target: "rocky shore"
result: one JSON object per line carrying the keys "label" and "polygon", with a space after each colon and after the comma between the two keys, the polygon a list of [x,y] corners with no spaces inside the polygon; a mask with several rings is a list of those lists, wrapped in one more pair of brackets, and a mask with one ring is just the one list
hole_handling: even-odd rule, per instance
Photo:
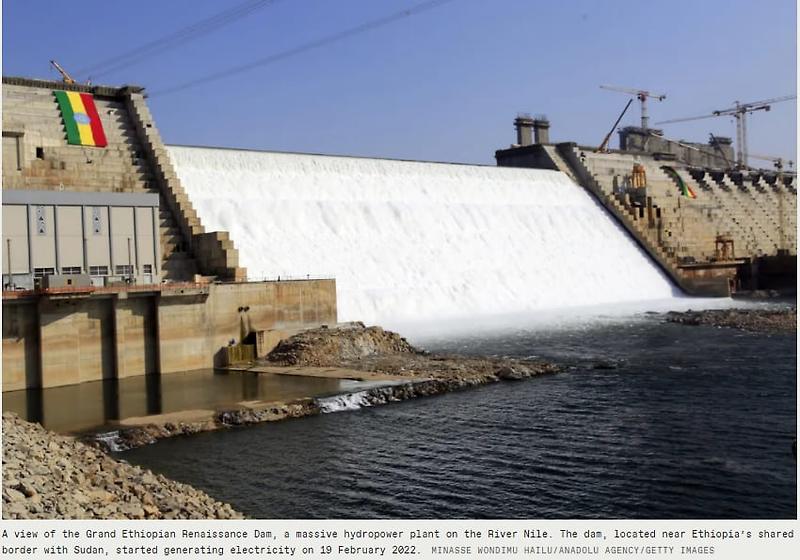
{"label": "rocky shore", "polygon": [[[309,330],[281,341],[262,363],[270,365],[339,367],[384,374],[398,378],[395,383],[358,392],[352,399],[360,406],[369,406],[444,393],[502,380],[519,380],[542,374],[559,372],[560,368],[552,364],[538,361],[494,358],[469,358],[458,356],[433,355],[415,348],[399,335],[378,327],[366,327],[361,323],[349,323],[334,327]],[[201,421],[179,421],[157,422],[121,428],[114,432],[97,437],[87,437],[85,442],[107,451],[123,450],[149,444],[163,438],[319,414],[330,410],[330,403],[320,399],[307,398],[290,402],[268,403],[215,412],[213,416]]]}
{"label": "rocky shore", "polygon": [[704,325],[733,328],[752,332],[773,333],[791,333],[797,331],[797,319],[796,308],[789,308],[785,309],[738,309],[710,310],[679,312],[668,312],[665,319],[670,322],[693,326]]}
{"label": "rocky shore", "polygon": [[101,451],[73,439],[47,431],[39,425],[23,421],[13,414],[7,413],[3,415],[3,472],[2,511],[4,519],[221,519],[235,519],[244,517],[228,505],[215,500],[203,492],[138,467],[113,459]]}
{"label": "rocky shore", "polygon": [[311,330],[284,340],[268,355],[263,364],[289,366],[330,366],[390,376],[387,384],[350,394],[319,399],[307,398],[290,402],[262,403],[219,411],[201,420],[175,420],[120,427],[115,432],[85,436],[81,440],[53,433],[9,413],[3,414],[3,517],[9,519],[54,518],[81,519],[168,519],[201,518],[231,519],[243,517],[230,507],[189,486],[115,459],[106,453],[149,444],[163,438],[329,412],[340,407],[369,406],[443,393],[503,380],[519,380],[542,374],[558,372],[560,368],[550,363],[525,360],[434,355],[417,349],[395,333],[357,323]]}

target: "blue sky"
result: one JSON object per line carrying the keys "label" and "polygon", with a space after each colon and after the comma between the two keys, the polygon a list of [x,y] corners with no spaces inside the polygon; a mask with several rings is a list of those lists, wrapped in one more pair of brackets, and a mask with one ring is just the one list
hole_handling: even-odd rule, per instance
{"label": "blue sky", "polygon": [[[668,2],[564,0],[455,0],[416,16],[240,74],[170,94],[158,95],[159,90],[280,52],[417,4],[421,0],[279,0],[222,29],[109,74],[92,77],[95,83],[144,85],[153,94],[149,103],[162,135],[168,143],[204,145],[492,164],[494,151],[514,141],[513,119],[518,112],[543,113],[551,119],[551,139],[598,145],[627,100],[624,95],[601,90],[600,83],[636,87],[667,94],[666,101],[650,104],[651,122],[706,113],[731,106],[734,100],[751,101],[796,93],[796,3],[791,0],[672,0]],[[47,61],[54,57],[68,70],[78,71],[245,1],[139,0],[134,3],[103,0],[61,1],[3,0],[3,75],[56,78]],[[796,151],[796,100],[753,115],[748,122],[750,152],[794,158]],[[671,137],[706,142],[709,133],[735,137],[732,119],[718,118],[663,127]],[[638,124],[638,105],[630,110],[622,124]]]}

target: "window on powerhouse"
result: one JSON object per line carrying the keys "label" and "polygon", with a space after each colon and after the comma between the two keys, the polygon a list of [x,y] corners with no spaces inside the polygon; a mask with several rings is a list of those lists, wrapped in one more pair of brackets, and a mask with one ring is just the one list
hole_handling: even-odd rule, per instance
{"label": "window on powerhouse", "polygon": [[55,275],[55,269],[51,267],[45,267],[43,268],[34,268],[34,277],[42,278],[47,275]]}
{"label": "window on powerhouse", "polygon": [[89,266],[89,274],[92,276],[108,276],[109,274],[108,266]]}
{"label": "window on powerhouse", "polygon": [[80,266],[74,266],[70,267],[62,267],[61,272],[64,275],[77,275],[82,273],[82,270]]}
{"label": "window on powerhouse", "polygon": [[115,275],[125,276],[129,276],[133,274],[133,265],[115,265]]}

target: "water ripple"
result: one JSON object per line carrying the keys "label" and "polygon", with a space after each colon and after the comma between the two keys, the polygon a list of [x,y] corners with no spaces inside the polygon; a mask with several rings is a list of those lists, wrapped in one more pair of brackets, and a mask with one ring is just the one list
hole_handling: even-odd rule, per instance
{"label": "water ripple", "polygon": [[[734,335],[725,329],[689,328],[643,320],[626,324],[521,336],[501,339],[441,342],[441,349],[520,356],[534,355],[581,364],[569,373],[384,406],[171,440],[123,453],[124,458],[199,487],[254,517],[311,518],[794,518],[796,514],[796,465],[791,456],[791,442],[796,436],[796,344],[791,336]],[[591,365],[596,355],[623,365],[617,370],[594,370]],[[769,371],[762,370],[763,356],[771,356]]]}

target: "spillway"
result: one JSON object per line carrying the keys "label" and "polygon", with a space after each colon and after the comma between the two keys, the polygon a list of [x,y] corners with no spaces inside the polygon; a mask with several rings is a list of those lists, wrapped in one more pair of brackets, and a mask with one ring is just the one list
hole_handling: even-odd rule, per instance
{"label": "spillway", "polygon": [[339,319],[389,325],[655,300],[674,297],[673,285],[614,220],[587,192],[558,171],[346,157],[172,146],[168,149],[178,174],[207,230],[229,230],[250,278],[335,276],[337,283]]}

